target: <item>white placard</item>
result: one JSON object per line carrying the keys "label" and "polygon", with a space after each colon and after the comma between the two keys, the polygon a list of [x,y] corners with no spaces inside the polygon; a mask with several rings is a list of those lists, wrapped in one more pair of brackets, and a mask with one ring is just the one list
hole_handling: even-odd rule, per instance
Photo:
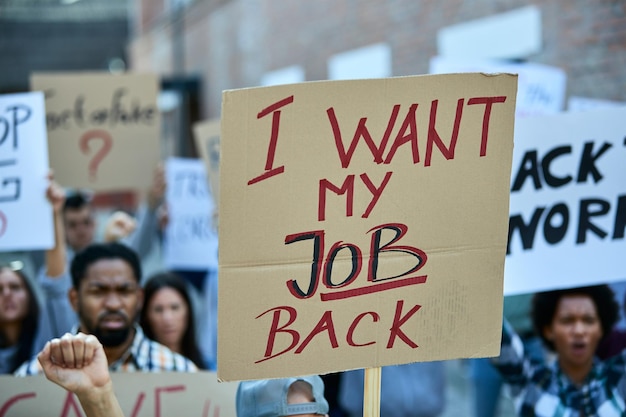
{"label": "white placard", "polygon": [[567,106],[567,111],[583,111],[626,106],[626,102],[620,102],[616,101],[583,97],[576,96],[572,96],[568,99]]}
{"label": "white placard", "polygon": [[541,10],[536,5],[529,6],[482,18],[453,25],[442,29],[438,32],[437,39],[438,54],[446,56],[474,58],[507,59],[523,58],[540,52],[542,47]]}
{"label": "white placard", "polygon": [[261,79],[261,86],[268,86],[297,83],[305,81],[305,73],[303,67],[296,65],[286,67],[265,73]]}
{"label": "white placard", "polygon": [[213,225],[214,203],[207,184],[207,178],[204,164],[200,159],[170,158],[166,161],[166,175],[167,187],[166,198],[168,210],[168,222],[165,234],[164,247],[164,263],[166,267],[171,269],[202,270],[217,267],[217,235]]}
{"label": "white placard", "polygon": [[623,122],[626,118],[626,108],[620,108],[519,119],[515,126],[515,141],[511,181],[509,246],[505,266],[504,294],[508,295],[623,280],[626,276],[626,131]]}
{"label": "white placard", "polygon": [[379,43],[347,51],[333,55],[328,62],[328,79],[335,80],[379,78],[390,77],[392,74],[391,57],[391,50],[388,44],[384,43]]}
{"label": "white placard", "polygon": [[502,61],[453,58],[437,56],[430,59],[430,72],[434,74],[466,72],[503,73],[514,73],[519,74],[516,107],[516,116],[520,117],[536,115],[557,113],[563,110],[566,91],[566,73],[562,69],[545,65],[532,63],[514,63]]}
{"label": "white placard", "polygon": [[48,249],[54,245],[54,231],[52,209],[45,196],[48,181],[46,177],[49,170],[44,98],[41,92],[0,95],[0,251]]}

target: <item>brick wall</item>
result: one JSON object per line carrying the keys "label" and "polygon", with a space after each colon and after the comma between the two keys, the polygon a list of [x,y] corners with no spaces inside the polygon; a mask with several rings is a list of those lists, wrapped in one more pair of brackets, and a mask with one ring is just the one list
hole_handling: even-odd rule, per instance
{"label": "brick wall", "polygon": [[437,53],[437,31],[443,27],[508,11],[532,4],[540,8],[542,17],[543,49],[527,61],[564,68],[568,77],[568,94],[609,100],[626,101],[626,3],[618,0],[598,0],[591,2],[580,0],[529,1],[517,0],[452,0],[444,2],[433,0],[320,0],[308,1],[286,0],[198,0],[187,7],[184,13],[182,38],[173,39],[170,23],[160,23],[144,29],[128,46],[133,68],[150,69],[162,73],[171,73],[173,53],[163,53],[173,45],[184,45],[184,72],[203,77],[203,118],[219,117],[222,90],[258,85],[261,77],[265,72],[296,64],[304,67],[307,80],[327,79],[327,59],[334,54],[373,43],[386,42],[391,46],[393,75],[427,74],[429,59]]}
{"label": "brick wall", "polygon": [[125,44],[127,40],[128,22],[125,18],[102,21],[36,21],[32,22],[16,21],[0,21],[0,32],[0,93],[29,91],[29,77],[32,72],[51,71],[75,71],[90,70],[107,71],[109,60],[116,58],[126,59]]}

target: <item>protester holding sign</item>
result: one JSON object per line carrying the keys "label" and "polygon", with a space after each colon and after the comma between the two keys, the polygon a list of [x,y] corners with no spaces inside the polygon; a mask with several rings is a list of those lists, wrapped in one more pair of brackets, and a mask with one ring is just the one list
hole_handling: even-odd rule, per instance
{"label": "protester holding sign", "polygon": [[532,315],[535,328],[548,348],[556,353],[555,363],[544,365],[533,365],[524,350],[520,339],[508,323],[504,322],[500,357],[492,360],[510,387],[515,399],[516,410],[519,416],[603,416],[624,415],[626,393],[624,389],[626,382],[626,351],[603,363],[595,358],[596,349],[602,338],[609,333],[618,316],[618,307],[611,289],[606,285],[557,290],[535,294]]}
{"label": "protester holding sign", "polygon": [[[95,335],[102,344],[111,370],[133,372],[184,371],[196,371],[197,367],[189,360],[160,344],[146,338],[140,326],[135,324],[136,318],[143,300],[143,292],[140,286],[141,274],[141,266],[137,254],[126,246],[118,243],[91,245],[76,255],[71,265],[72,285],[69,294],[70,303],[79,316],[78,327],[74,327],[72,333],[79,331]],[[22,376],[40,373],[41,368],[35,358],[17,369],[16,375]]]}
{"label": "protester holding sign", "polygon": [[38,360],[46,377],[50,380],[63,388],[76,394],[87,417],[123,417],[123,413],[113,390],[113,385],[107,367],[107,359],[102,346],[94,336],[80,333],[76,335],[65,334],[61,339],[54,339],[47,343],[43,350],[38,356]]}

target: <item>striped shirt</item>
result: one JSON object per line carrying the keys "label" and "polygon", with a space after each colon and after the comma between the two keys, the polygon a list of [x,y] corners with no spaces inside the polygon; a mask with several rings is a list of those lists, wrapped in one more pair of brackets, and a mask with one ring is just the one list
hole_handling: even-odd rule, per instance
{"label": "striped shirt", "polygon": [[626,396],[626,353],[624,352],[604,362],[595,359],[591,370],[585,381],[580,385],[576,385],[565,375],[556,361],[548,365],[532,365],[524,355],[522,341],[505,321],[502,338],[501,353],[499,357],[492,359],[492,361],[510,387],[514,399],[517,415],[521,417],[609,417],[626,416],[626,408],[624,400]]}
{"label": "striped shirt", "polygon": [[[197,372],[197,367],[193,362],[185,357],[172,351],[167,347],[147,338],[139,325],[135,325],[135,334],[132,345],[129,348],[117,361],[109,365],[109,370],[113,372],[161,372],[165,371],[186,372]],[[14,374],[16,376],[23,376],[36,375],[42,373],[42,369],[36,357],[20,366]],[[72,332],[76,334],[79,328],[75,327]]]}

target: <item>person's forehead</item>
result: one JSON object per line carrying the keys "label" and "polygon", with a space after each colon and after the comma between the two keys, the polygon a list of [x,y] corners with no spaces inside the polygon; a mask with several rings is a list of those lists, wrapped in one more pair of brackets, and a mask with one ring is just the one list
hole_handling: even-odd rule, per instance
{"label": "person's forehead", "polygon": [[138,281],[135,276],[131,265],[123,259],[114,258],[112,259],[101,259],[94,262],[86,268],[84,280],[85,283],[97,283],[101,285],[120,285],[130,283],[136,284]]}
{"label": "person's forehead", "polygon": [[175,302],[178,303],[185,304],[185,301],[182,295],[176,290],[170,287],[163,287],[154,292],[151,298],[154,302],[167,303],[171,303]]}
{"label": "person's forehead", "polygon": [[20,283],[20,285],[22,281],[18,275],[13,271],[9,269],[5,268],[0,270],[0,283]]}
{"label": "person's forehead", "polygon": [[577,311],[582,310],[591,310],[595,312],[596,306],[593,300],[590,296],[582,294],[573,294],[569,295],[565,295],[560,298],[557,306],[557,310],[561,312]]}
{"label": "person's forehead", "polygon": [[91,208],[86,205],[79,208],[67,208],[64,212],[66,218],[77,218],[90,217],[92,213]]}

